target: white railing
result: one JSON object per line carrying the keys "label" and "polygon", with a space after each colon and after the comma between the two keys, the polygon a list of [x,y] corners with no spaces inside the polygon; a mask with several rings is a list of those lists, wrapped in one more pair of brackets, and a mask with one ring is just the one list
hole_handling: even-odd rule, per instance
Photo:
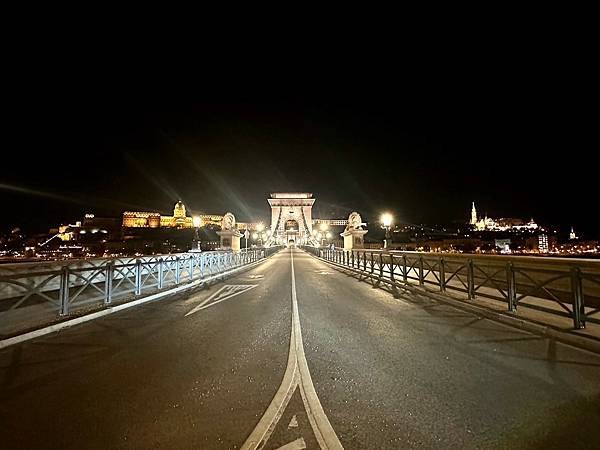
{"label": "white railing", "polygon": [[86,260],[8,264],[0,265],[0,338],[31,329],[55,321],[115,304],[129,301],[198,280],[258,261],[278,251],[280,247],[268,247],[238,252],[222,251],[127,258],[99,258]]}

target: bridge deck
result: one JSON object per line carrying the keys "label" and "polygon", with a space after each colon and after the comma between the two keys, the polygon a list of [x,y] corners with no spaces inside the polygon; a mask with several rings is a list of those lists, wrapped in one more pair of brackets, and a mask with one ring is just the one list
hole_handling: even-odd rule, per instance
{"label": "bridge deck", "polygon": [[[262,437],[268,438],[264,448],[318,448],[323,439],[338,440],[345,449],[381,448],[579,448],[600,446],[600,356],[564,345],[472,315],[424,297],[397,298],[347,276],[303,252],[285,250],[255,268],[205,290],[139,307],[0,351],[0,448],[240,448],[265,416],[272,426]],[[268,417],[272,401],[279,407],[277,415]],[[324,415],[332,428],[326,429]]]}

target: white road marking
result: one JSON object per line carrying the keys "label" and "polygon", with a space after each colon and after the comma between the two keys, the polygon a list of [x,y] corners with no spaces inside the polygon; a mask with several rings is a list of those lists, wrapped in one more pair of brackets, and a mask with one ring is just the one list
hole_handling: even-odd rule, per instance
{"label": "white road marking", "polygon": [[288,428],[298,427],[298,423],[296,415],[293,415],[293,416],[289,423]]}
{"label": "white road marking", "polygon": [[288,362],[282,383],[267,409],[255,428],[242,446],[241,450],[251,450],[262,449],[270,437],[296,389],[299,388],[308,418],[321,450],[344,450],[324,411],[316,393],[309,370],[304,352],[298,308],[293,255],[293,249],[290,250],[291,263],[292,324]]}
{"label": "white road marking", "polygon": [[270,260],[270,257],[220,273],[182,285],[132,301],[115,306],[109,307],[100,311],[44,327],[36,330],[18,335],[11,338],[0,340],[0,349],[1,349],[74,326],[80,324],[149,302],[165,298],[173,294],[185,291],[234,274],[240,272],[249,270],[251,268]]}
{"label": "white road marking", "polygon": [[306,449],[306,444],[303,438],[302,437],[298,439],[283,446],[278,448],[277,450],[297,450]]}
{"label": "white road marking", "polygon": [[203,309],[207,308],[236,296],[258,286],[259,285],[225,285],[220,289],[203,301],[197,306],[189,312],[184,315],[188,316]]}
{"label": "white road marking", "polygon": [[264,275],[260,274],[255,274],[257,275],[249,275],[248,278],[253,279],[257,279],[264,278]]}

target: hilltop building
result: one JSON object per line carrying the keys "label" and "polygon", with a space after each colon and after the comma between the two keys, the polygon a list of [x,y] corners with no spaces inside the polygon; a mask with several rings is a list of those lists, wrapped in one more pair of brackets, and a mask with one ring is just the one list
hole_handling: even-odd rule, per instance
{"label": "hilltop building", "polygon": [[[128,228],[166,228],[185,229],[194,227],[192,216],[188,216],[185,205],[180,200],[174,205],[173,215],[169,216],[162,215],[158,212],[140,211],[127,211],[123,213],[122,226]],[[200,215],[202,226],[211,225],[220,226],[224,215],[204,214]],[[239,230],[255,230],[258,224],[254,223],[237,222],[236,225]]]}
{"label": "hilltop building", "polygon": [[496,220],[488,217],[487,214],[482,218],[478,218],[474,201],[472,204],[471,217],[469,224],[477,231],[534,231],[539,229],[538,224],[532,219],[528,222],[523,221],[522,219],[514,218],[501,218]]}

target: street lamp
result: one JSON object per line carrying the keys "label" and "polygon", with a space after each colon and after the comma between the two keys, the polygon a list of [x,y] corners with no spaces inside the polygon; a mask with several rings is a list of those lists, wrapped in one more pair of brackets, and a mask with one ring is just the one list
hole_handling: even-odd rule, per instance
{"label": "street lamp", "polygon": [[199,216],[194,216],[193,219],[193,224],[195,228],[195,237],[194,241],[195,243],[192,247],[193,251],[200,252],[201,252],[201,243],[199,235],[199,229],[202,225],[202,218]]}
{"label": "street lamp", "polygon": [[319,228],[321,229],[320,237],[322,237],[321,245],[323,246],[324,244],[325,239],[329,233],[327,233],[328,225],[325,223],[321,223]]}
{"label": "street lamp", "polygon": [[264,225],[261,221],[260,223],[258,223],[256,228],[258,232],[259,240],[259,246],[262,246],[263,235]]}
{"label": "street lamp", "polygon": [[385,229],[384,249],[388,248],[390,246],[391,242],[391,236],[390,232],[391,226],[393,219],[392,215],[388,213],[384,213],[381,217],[382,228]]}

